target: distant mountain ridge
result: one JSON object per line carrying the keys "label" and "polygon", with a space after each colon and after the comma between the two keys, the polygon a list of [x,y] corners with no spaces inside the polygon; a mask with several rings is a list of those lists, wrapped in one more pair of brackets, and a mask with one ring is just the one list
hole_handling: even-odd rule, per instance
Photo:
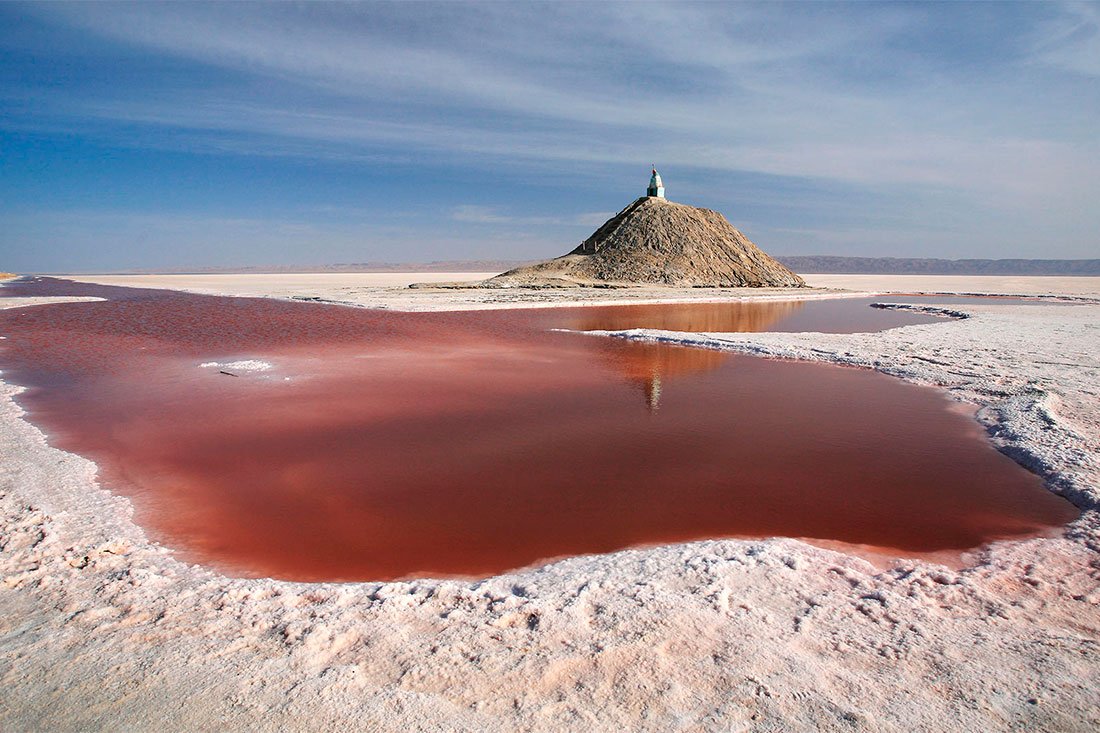
{"label": "distant mountain ridge", "polygon": [[821,256],[776,256],[775,258],[795,272],[815,274],[898,274],[931,275],[1064,275],[1091,276],[1100,275],[1100,259],[1061,260],[1057,259],[959,259],[872,257]]}

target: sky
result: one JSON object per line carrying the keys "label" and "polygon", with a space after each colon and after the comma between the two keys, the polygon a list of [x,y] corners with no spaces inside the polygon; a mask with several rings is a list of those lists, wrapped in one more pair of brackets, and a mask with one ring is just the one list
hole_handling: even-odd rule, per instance
{"label": "sky", "polygon": [[689,4],[665,3],[126,3],[0,3],[0,271],[57,272],[495,259],[526,260],[562,255],[643,192],[656,163],[672,201],[716,209],[770,254],[971,258],[1100,258],[1100,3]]}

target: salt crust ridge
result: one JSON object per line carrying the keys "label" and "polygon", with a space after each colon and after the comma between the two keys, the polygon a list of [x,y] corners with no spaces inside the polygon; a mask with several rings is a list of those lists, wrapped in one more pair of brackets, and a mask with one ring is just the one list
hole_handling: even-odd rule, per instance
{"label": "salt crust ridge", "polygon": [[961,571],[910,560],[882,572],[863,560],[789,539],[701,542],[568,560],[475,583],[424,580],[406,583],[314,584],[232,579],[177,561],[133,524],[131,503],[97,487],[92,462],[49,447],[40,431],[22,419],[15,386],[0,387],[0,510],[4,512],[0,574],[0,722],[5,730],[330,730],[354,725],[375,730],[864,730],[869,731],[1094,730],[1100,727],[1100,694],[1093,683],[1100,671],[1100,566],[1098,562],[1099,306],[966,306],[972,318],[870,334],[681,334],[635,330],[618,336],[870,367],[919,383],[934,384],[980,406],[978,415],[999,447],[1032,466],[1085,511],[1061,538],[996,543],[982,551],[974,567]]}

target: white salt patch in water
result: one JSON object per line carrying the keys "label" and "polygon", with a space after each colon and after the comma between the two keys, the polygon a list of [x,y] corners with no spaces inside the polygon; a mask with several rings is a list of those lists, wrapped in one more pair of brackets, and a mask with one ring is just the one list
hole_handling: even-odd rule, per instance
{"label": "white salt patch in water", "polygon": [[230,362],[220,362],[214,361],[201,363],[199,366],[203,368],[214,368],[237,371],[247,371],[262,372],[271,370],[273,367],[272,363],[260,360],[242,360]]}

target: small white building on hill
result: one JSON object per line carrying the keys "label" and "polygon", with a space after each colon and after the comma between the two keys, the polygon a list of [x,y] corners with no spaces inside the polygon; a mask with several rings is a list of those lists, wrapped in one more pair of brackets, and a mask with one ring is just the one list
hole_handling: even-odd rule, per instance
{"label": "small white building on hill", "polygon": [[654,167],[652,170],[651,178],[647,190],[646,195],[652,197],[665,198],[665,189],[660,175]]}

